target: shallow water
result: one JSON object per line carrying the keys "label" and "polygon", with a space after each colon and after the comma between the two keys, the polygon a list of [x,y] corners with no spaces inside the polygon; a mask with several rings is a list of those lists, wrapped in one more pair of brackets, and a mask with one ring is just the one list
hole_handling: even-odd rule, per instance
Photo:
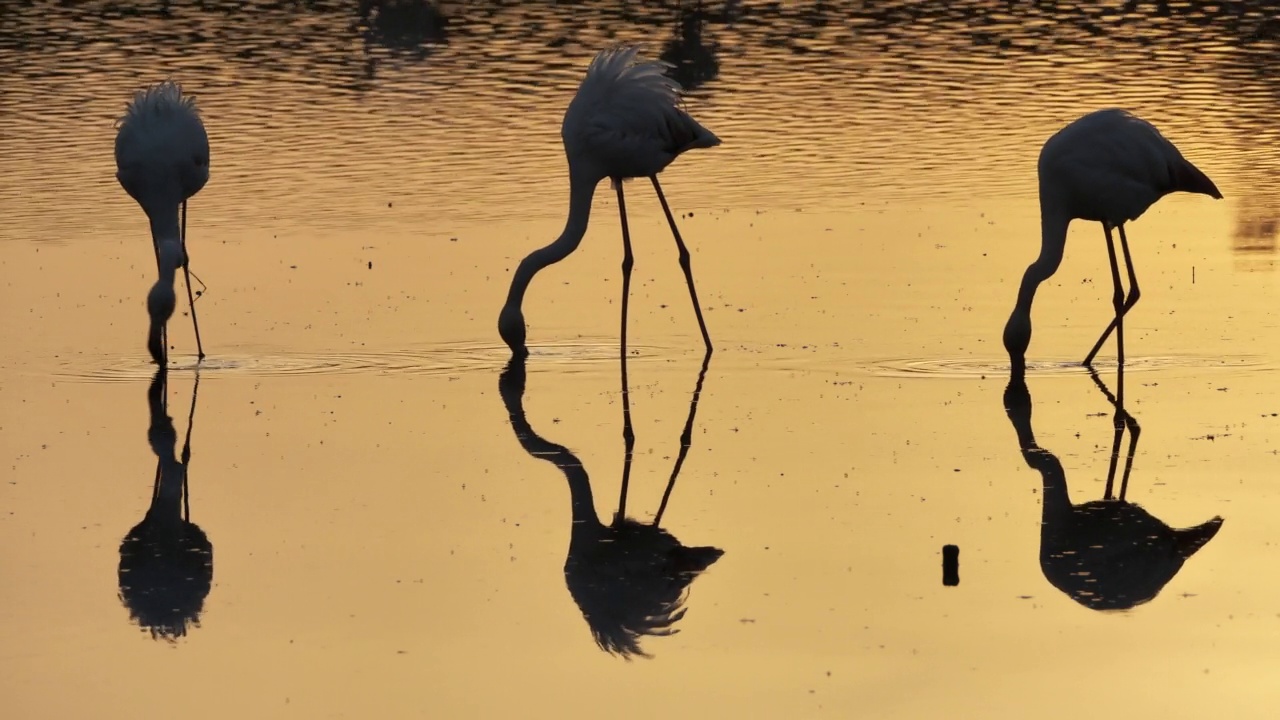
{"label": "shallow water", "polygon": [[[1280,628],[1273,519],[1280,510],[1280,335],[1273,264],[1280,225],[1280,23],[1269,3],[1010,3],[968,0],[952,3],[769,3],[641,4],[457,3],[362,18],[351,3],[212,3],[136,13],[121,4],[29,2],[0,18],[0,459],[0,692],[12,717],[344,717],[588,716],[607,706],[616,716],[884,717],[1271,716]],[[1083,111],[1122,105],[1155,122],[1227,197],[1168,196],[1129,228],[1144,299],[1127,318],[1126,408],[1140,428],[1125,498],[1177,529],[1222,518],[1220,529],[1181,565],[1138,515],[1098,518],[1118,504],[1069,509],[1104,497],[1115,446],[1119,493],[1132,429],[1117,440],[1113,349],[1097,363],[1104,392],[1078,363],[1111,315],[1106,249],[1096,224],[1073,225],[1063,266],[1037,297],[1027,399],[1006,395],[1008,363],[998,338],[1023,269],[1037,252],[1036,154],[1047,136]],[[699,387],[701,344],[665,221],[646,183],[627,184],[634,250],[627,400],[636,442],[629,472],[624,462],[624,398],[617,350],[621,252],[613,193],[599,189],[588,236],[574,256],[537,277],[525,304],[533,353],[524,376],[511,370],[494,324],[515,264],[560,231],[567,187],[558,121],[592,53],[613,41],[643,41],[692,86],[687,108],[725,142],[682,158],[661,176],[688,243],[715,352]],[[186,315],[174,316],[168,387],[152,389],[142,305],[152,274],[145,217],[114,180],[112,124],[135,88],[170,75],[198,96],[213,151],[210,182],[189,204],[192,265],[208,288],[197,305],[208,358],[198,368]],[[632,661],[602,652],[592,632],[652,595],[611,585],[607,557],[670,540],[638,526],[608,535],[627,471],[626,513],[692,546],[723,550],[690,584],[677,634],[639,637]],[[123,541],[159,525],[183,530],[150,555]],[[959,585],[943,586],[942,546],[959,546]]]}

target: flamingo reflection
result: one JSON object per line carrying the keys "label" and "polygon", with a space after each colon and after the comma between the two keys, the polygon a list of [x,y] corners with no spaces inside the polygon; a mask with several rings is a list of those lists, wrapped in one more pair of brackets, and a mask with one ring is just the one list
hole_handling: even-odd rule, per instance
{"label": "flamingo reflection", "polygon": [[704,10],[702,0],[683,0],[677,13],[674,33],[664,44],[659,58],[671,66],[671,75],[685,90],[693,90],[718,76],[720,63],[716,56],[719,46],[717,42],[705,39],[704,30],[712,14]]}
{"label": "flamingo reflection", "polygon": [[[1024,381],[1015,377],[1004,393],[1004,406],[1016,432],[1024,461],[1043,476],[1043,489],[1040,558],[1042,572],[1052,585],[1085,607],[1095,610],[1125,610],[1147,602],[1155,597],[1191,557],[1215,536],[1224,521],[1219,516],[1194,527],[1175,530],[1125,498],[1140,428],[1135,418],[1124,410],[1096,374],[1091,372],[1094,381],[1116,409],[1114,442],[1103,499],[1072,505],[1064,469],[1055,455],[1037,445],[1031,423],[1032,402]],[[1112,494],[1124,432],[1130,435],[1118,496]]]}
{"label": "flamingo reflection", "polygon": [[193,388],[186,435],[180,459],[175,454],[177,435],[166,407],[167,373],[161,369],[156,372],[147,392],[150,415],[148,438],[157,460],[151,503],[142,521],[132,528],[121,542],[118,575],[120,599],[129,611],[131,619],[157,639],[173,641],[185,635],[190,626],[198,626],[204,601],[210,591],[213,571],[212,546],[205,533],[190,520],[188,477],[191,438],[199,381],[198,373]]}
{"label": "flamingo reflection", "polygon": [[[634,439],[628,410],[624,412],[624,436],[627,440],[622,487],[618,510],[609,525],[602,524],[597,516],[589,477],[580,460],[567,448],[538,436],[527,421],[523,405],[526,375],[524,358],[514,357],[500,376],[499,389],[519,443],[531,456],[554,463],[566,477],[570,491],[572,522],[570,544],[564,567],[565,582],[601,650],[630,660],[631,656],[652,657],[639,646],[645,636],[669,636],[679,631],[673,626],[685,615],[688,590],[694,579],[720,558],[724,551],[713,547],[686,547],[659,525],[688,451],[698,400],[711,356],[706,354],[696,384],[682,438],[680,450],[656,516],[651,523],[643,523],[624,515]],[[624,369],[624,401],[626,394]]]}

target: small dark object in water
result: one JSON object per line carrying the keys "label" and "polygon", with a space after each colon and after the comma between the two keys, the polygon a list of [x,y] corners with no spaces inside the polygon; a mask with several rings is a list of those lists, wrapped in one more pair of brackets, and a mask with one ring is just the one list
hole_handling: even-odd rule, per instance
{"label": "small dark object in water", "polygon": [[958,569],[959,549],[957,545],[945,545],[943,548],[943,585],[949,587],[959,585],[959,580]]}
{"label": "small dark object in water", "polygon": [[372,262],[370,261],[368,261],[368,269],[372,270]]}

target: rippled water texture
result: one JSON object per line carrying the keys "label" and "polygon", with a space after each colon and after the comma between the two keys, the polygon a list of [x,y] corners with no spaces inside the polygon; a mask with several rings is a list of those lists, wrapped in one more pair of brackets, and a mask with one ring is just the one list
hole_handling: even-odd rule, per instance
{"label": "rippled water texture", "polygon": [[[1280,12],[1265,0],[850,2],[27,2],[0,9],[0,705],[4,718],[451,717],[1272,717],[1279,706],[1280,588],[1274,518],[1280,515],[1280,331],[1274,263],[1280,215]],[[626,368],[619,364],[620,236],[615,194],[601,187],[581,249],[534,280],[525,303],[532,357],[512,367],[494,326],[516,264],[562,230],[568,186],[558,124],[591,56],[615,42],[640,42],[689,88],[685,107],[724,142],[680,157],[661,177],[687,243],[715,353],[707,365],[669,230],[647,181],[625,185],[635,253]],[[1115,347],[1104,348],[1094,376],[1078,364],[1113,312],[1105,242],[1096,223],[1074,223],[1061,267],[1036,298],[1027,390],[1007,386],[1009,363],[999,339],[1023,270],[1038,252],[1037,155],[1047,136],[1088,110],[1120,106],[1153,122],[1226,196],[1169,195],[1127,228],[1143,298],[1126,319],[1125,413],[1118,413]],[[154,275],[146,218],[114,179],[114,124],[134,90],[170,76],[196,97],[211,141],[210,182],[189,202],[188,239],[206,360],[198,366],[181,279],[167,382],[153,382],[143,305]],[[958,566],[944,569],[944,546],[958,548]]]}

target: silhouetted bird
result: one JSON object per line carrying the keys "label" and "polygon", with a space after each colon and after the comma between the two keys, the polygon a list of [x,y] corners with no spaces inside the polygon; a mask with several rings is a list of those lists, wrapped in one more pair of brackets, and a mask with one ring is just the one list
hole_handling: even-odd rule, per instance
{"label": "silhouetted bird", "polygon": [[527,422],[522,404],[525,385],[525,360],[514,357],[501,376],[499,389],[518,440],[531,456],[556,464],[568,481],[572,511],[572,526],[569,550],[564,567],[566,585],[587,622],[599,648],[628,659],[634,655],[648,657],[639,644],[643,636],[668,636],[678,631],[674,626],[684,615],[688,588],[695,578],[722,556],[723,551],[713,547],[687,547],[655,524],[644,524],[617,514],[610,525],[601,524],[596,513],[590,480],[580,461],[567,448],[541,438]]}
{"label": "silhouetted bird", "polygon": [[[148,439],[158,459],[151,503],[143,520],[130,530],[121,543],[118,576],[120,599],[129,610],[131,618],[154,637],[172,640],[185,635],[190,626],[198,626],[204,601],[210,591],[213,571],[213,548],[205,533],[189,519],[189,510],[184,502],[187,489],[187,465],[190,455],[190,428],[181,463],[174,453],[177,438],[171,418],[167,414],[164,401],[167,373],[160,368],[147,391],[151,417]],[[192,418],[194,414],[195,392],[193,388]]]}
{"label": "silhouetted bird", "polygon": [[[1071,504],[1064,468],[1056,457],[1036,444],[1031,424],[1031,399],[1024,382],[1015,378],[1007,387],[1004,398],[1005,409],[1016,431],[1024,460],[1042,475],[1043,487],[1040,562],[1043,574],[1051,584],[1082,605],[1095,610],[1127,609],[1151,600],[1176,575],[1187,560],[1215,536],[1224,521],[1219,516],[1192,528],[1173,529],[1138,506],[1123,499],[1133,451],[1130,447],[1120,498],[1096,500],[1079,505]],[[1109,495],[1117,464],[1113,460],[1107,485]],[[1136,431],[1136,421],[1129,431]]]}

